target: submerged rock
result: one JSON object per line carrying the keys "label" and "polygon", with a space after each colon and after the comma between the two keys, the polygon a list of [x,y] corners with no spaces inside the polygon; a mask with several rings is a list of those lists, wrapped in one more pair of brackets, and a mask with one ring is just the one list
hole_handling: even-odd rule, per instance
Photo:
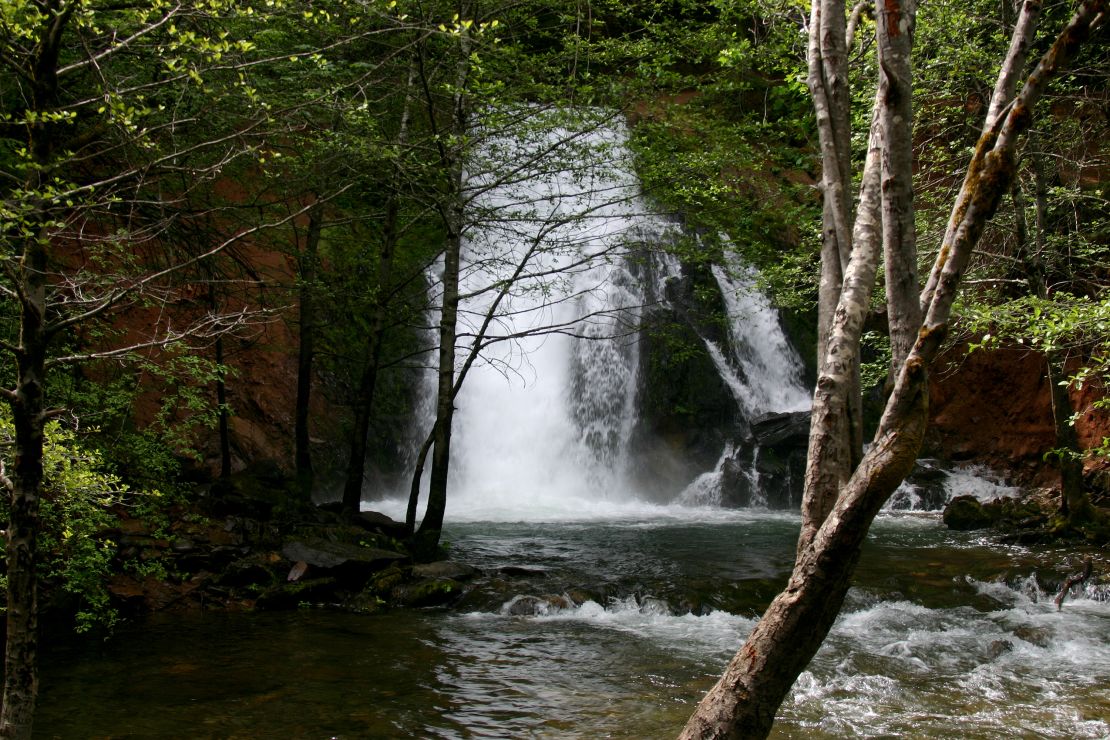
{"label": "submerged rock", "polygon": [[305,604],[327,603],[333,601],[340,586],[336,579],[330,578],[311,579],[283,584],[266,590],[258,597],[254,604],[256,608],[269,610],[288,609],[293,609]]}
{"label": "submerged rock", "polygon": [[453,579],[447,578],[426,578],[414,583],[403,584],[393,589],[391,596],[394,605],[413,608],[422,607],[443,606],[451,603],[459,598],[463,594],[464,588],[463,584]]}

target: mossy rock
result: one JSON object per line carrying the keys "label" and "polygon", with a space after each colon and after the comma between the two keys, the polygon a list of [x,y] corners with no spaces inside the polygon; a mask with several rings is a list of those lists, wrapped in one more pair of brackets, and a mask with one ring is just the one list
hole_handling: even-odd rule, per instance
{"label": "mossy rock", "polygon": [[455,601],[463,595],[464,591],[463,584],[455,580],[447,578],[428,578],[413,583],[400,585],[392,590],[392,602],[399,606],[414,608],[424,607],[445,606]]}
{"label": "mossy rock", "polygon": [[973,496],[968,495],[954,497],[943,510],[943,522],[950,529],[960,531],[968,531],[987,528],[993,525],[997,519],[997,515],[987,510],[981,502]]}
{"label": "mossy rock", "polygon": [[266,590],[258,598],[255,602],[256,609],[276,610],[296,608],[304,604],[316,604],[333,600],[339,585],[335,578],[320,578],[283,584]]}

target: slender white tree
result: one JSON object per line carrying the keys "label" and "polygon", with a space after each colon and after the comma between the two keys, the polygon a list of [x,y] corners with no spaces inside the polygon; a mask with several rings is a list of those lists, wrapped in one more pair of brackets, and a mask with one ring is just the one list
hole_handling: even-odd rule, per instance
{"label": "slender white tree", "polygon": [[[961,279],[977,240],[1014,178],[1018,138],[1030,124],[1032,110],[1051,78],[1064,68],[1105,17],[1106,0],[1085,0],[1015,95],[1042,6],[1040,0],[1024,0],[980,137],[924,290],[919,295],[913,271],[916,256],[909,182],[911,171],[908,144],[912,138],[910,57],[915,14],[915,0],[886,0],[876,11],[880,79],[861,194],[852,226],[847,198],[849,151],[845,148],[846,8],[841,0],[813,0],[810,30],[810,87],[816,109],[824,168],[825,248],[822,267],[822,359],[814,401],[802,526],[795,565],[785,590],[776,597],[720,679],[699,704],[682,733],[681,738],[756,738],[768,735],[779,706],[828,633],[843,604],[868,529],[878,511],[912,467],[921,445],[928,418],[927,369],[942,346]],[[861,331],[881,250],[884,256],[894,356],[893,387],[872,443],[856,465],[857,448],[850,437]]]}

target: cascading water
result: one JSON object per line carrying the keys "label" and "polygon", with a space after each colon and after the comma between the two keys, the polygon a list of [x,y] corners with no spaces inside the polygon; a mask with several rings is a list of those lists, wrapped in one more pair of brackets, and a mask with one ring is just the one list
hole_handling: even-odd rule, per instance
{"label": "cascading water", "polygon": [[636,247],[665,225],[647,212],[633,173],[622,125],[596,120],[598,113],[536,111],[518,135],[496,137],[470,159],[467,185],[469,226],[463,244],[459,333],[459,364],[478,334],[485,347],[457,396],[449,501],[449,517],[558,516],[629,497],[625,479],[628,443],[635,421],[639,351],[634,332],[645,295],[629,264]]}
{"label": "cascading water", "polygon": [[[806,412],[810,407],[810,394],[802,380],[803,368],[800,358],[785,335],[777,312],[758,287],[756,273],[731,250],[725,250],[724,265],[711,266],[712,276],[720,291],[727,320],[727,343],[702,336],[709,357],[734,398],[745,426],[768,416]],[[741,429],[742,437],[727,444],[714,470],[699,476],[680,494],[679,501],[685,504],[722,504],[729,496],[727,488],[743,488],[742,503],[754,506],[768,506],[769,499],[762,475],[765,453],[750,429]],[[778,475],[778,483],[788,497],[795,493],[788,463]]]}
{"label": "cascading water", "polygon": [[[643,305],[665,301],[667,281],[682,273],[677,259],[656,247],[673,235],[675,225],[649,212],[632,167],[625,129],[597,111],[545,111],[535,109],[513,135],[495,135],[469,159],[465,192],[468,224],[464,236],[457,356],[460,368],[475,340],[485,345],[456,398],[448,517],[540,518],[578,515],[635,499],[636,482],[630,480],[630,442],[637,431],[637,396],[641,365],[639,327]],[[729,253],[725,266],[712,269],[728,318],[728,334],[720,341],[705,340],[706,348],[733,395],[740,417],[749,420],[764,412],[808,409],[808,394],[801,382],[801,363],[784,336],[774,309],[757,289],[754,272]],[[701,478],[679,504],[719,504],[725,464],[734,457],[724,454],[716,470]],[[739,471],[760,504],[758,473],[750,451]],[[685,478],[663,496],[674,497],[691,478]],[[434,398],[434,383],[430,373],[425,395]],[[419,425],[430,429],[430,414]]]}
{"label": "cascading water", "polygon": [[727,313],[731,355],[725,358],[719,349],[710,352],[716,362],[725,362],[725,366],[718,365],[723,375],[727,372],[734,378],[730,384],[748,420],[769,412],[803,411],[810,409],[811,395],[802,382],[802,361],[784,333],[775,310],[768,299],[758,288],[755,270],[742,262],[735,253],[725,252],[726,266],[712,266],[712,273],[721,291]]}

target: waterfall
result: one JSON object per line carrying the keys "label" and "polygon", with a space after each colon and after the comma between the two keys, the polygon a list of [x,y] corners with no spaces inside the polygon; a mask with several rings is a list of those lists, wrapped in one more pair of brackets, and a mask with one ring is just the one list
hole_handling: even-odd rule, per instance
{"label": "waterfall", "polygon": [[495,137],[467,162],[468,226],[463,244],[459,336],[460,363],[490,311],[494,318],[485,334],[490,343],[467,377],[456,400],[449,509],[527,510],[529,516],[629,496],[625,480],[629,436],[635,424],[639,354],[635,331],[645,294],[631,264],[636,247],[663,227],[661,221],[648,213],[631,166],[624,127],[589,111],[568,122],[568,112],[535,111],[519,134]]}
{"label": "waterfall", "polygon": [[[657,247],[674,234],[676,225],[650,212],[632,168],[625,127],[599,111],[535,111],[525,113],[513,133],[493,135],[468,158],[465,191],[467,217],[463,240],[457,356],[458,370],[476,340],[484,346],[456,398],[447,516],[544,519],[602,511],[636,502],[640,461],[632,459],[630,444],[640,427],[637,410],[641,368],[639,327],[644,305],[665,301],[668,281],[682,273],[678,259]],[[756,287],[755,273],[732,254],[708,276],[718,285],[729,322],[725,338],[704,343],[745,420],[768,411],[808,408],[808,395],[801,383],[800,363],[782,332],[776,312]],[[743,429],[736,429],[735,440],[724,446],[718,465],[681,492],[690,479],[682,479],[663,497],[686,504],[719,505],[723,479],[738,480],[759,500],[760,470],[741,463]],[[435,398],[434,373],[428,373],[423,395]],[[431,427],[430,407],[419,424],[422,435]]]}
{"label": "waterfall", "polygon": [[714,265],[711,269],[722,295],[726,307],[732,360],[739,371],[730,384],[749,420],[763,413],[809,410],[812,396],[802,382],[802,364],[800,358],[785,336],[777,312],[766,297],[758,288],[756,271],[742,262],[733,251],[725,251],[725,266]]}

